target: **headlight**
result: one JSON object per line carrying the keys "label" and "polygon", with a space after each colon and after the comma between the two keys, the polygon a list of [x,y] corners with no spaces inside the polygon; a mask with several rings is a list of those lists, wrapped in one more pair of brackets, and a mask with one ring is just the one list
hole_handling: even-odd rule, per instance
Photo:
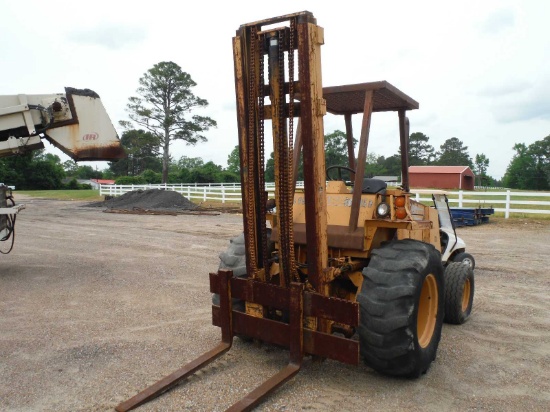
{"label": "headlight", "polygon": [[377,207],[377,215],[382,218],[387,216],[389,214],[390,208],[388,204],[384,202],[381,202]]}

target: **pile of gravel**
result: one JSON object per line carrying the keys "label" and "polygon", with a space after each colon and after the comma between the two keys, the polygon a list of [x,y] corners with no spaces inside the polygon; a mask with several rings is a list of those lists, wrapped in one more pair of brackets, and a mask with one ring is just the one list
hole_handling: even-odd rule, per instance
{"label": "pile of gravel", "polygon": [[120,210],[135,210],[135,209],[172,211],[181,210],[195,210],[198,206],[177,192],[161,189],[149,189],[147,190],[135,190],[102,202],[88,205],[89,206],[103,207]]}

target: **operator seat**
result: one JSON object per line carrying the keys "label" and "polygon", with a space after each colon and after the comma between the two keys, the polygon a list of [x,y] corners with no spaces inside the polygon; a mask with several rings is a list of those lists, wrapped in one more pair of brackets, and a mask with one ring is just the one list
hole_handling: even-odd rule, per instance
{"label": "operator seat", "polygon": [[362,194],[380,194],[385,195],[387,187],[387,183],[382,180],[378,179],[368,178],[364,178],[362,185]]}

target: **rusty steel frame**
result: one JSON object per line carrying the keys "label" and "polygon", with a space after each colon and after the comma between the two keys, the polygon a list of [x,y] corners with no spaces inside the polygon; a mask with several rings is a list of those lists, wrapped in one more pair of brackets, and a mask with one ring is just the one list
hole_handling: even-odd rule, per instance
{"label": "rusty steel frame", "polygon": [[[244,279],[233,277],[233,272],[228,270],[220,270],[216,273],[210,273],[210,291],[220,295],[220,306],[212,306],[213,324],[221,328],[222,341],[215,347],[116,407],[117,412],[127,412],[157,397],[179,384],[188,377],[224,354],[231,348],[234,334],[241,334],[260,339],[265,342],[279,345],[289,348],[290,354],[289,364],[230,407],[227,411],[249,411],[268,395],[299,372],[304,355],[313,355],[330,358],[346,363],[355,365],[359,363],[359,345],[357,341],[303,328],[305,316],[315,316],[356,327],[359,322],[359,308],[356,302],[323,296],[314,292],[305,291],[302,283],[292,282],[288,289],[252,279]],[[258,318],[232,309],[232,298],[240,299],[288,311],[289,323],[265,318]]]}
{"label": "rusty steel frame", "polygon": [[177,385],[183,380],[201,368],[205,366],[225,353],[231,348],[233,339],[232,328],[232,306],[230,286],[230,280],[233,275],[232,271],[219,271],[220,280],[218,285],[219,289],[221,314],[220,312],[221,341],[217,346],[181,368],[152,385],[126,401],[118,405],[115,409],[118,412],[124,412],[129,411],[157,397]]}
{"label": "rusty steel frame", "polygon": [[[212,306],[212,323],[221,328],[222,340],[216,347],[116,407],[117,412],[128,411],[153,399],[177,385],[195,372],[224,354],[231,348],[234,334],[239,334],[289,348],[290,356],[288,365],[227,410],[232,411],[249,411],[267,395],[298,373],[305,355],[338,360],[350,364],[359,364],[359,342],[330,334],[330,321],[356,328],[359,322],[359,308],[357,303],[328,296],[324,278],[328,266],[323,117],[326,112],[323,96],[321,78],[320,47],[323,43],[323,32],[310,12],[302,12],[241,26],[233,38],[243,205],[243,216],[248,279],[234,278],[232,271],[222,270],[210,274],[210,291],[220,296],[220,306]],[[308,276],[314,291],[308,289],[289,272],[279,285],[266,282],[265,228],[265,190],[262,186],[264,167],[261,163],[263,146],[263,120],[268,116],[273,119],[274,140],[283,139],[286,153],[282,158],[276,157],[276,177],[283,173],[282,182],[290,182],[284,195],[293,194],[297,168],[293,170],[292,163],[296,164],[302,148],[304,162],[306,209]],[[279,64],[278,68],[270,68],[270,85],[267,89],[272,103],[270,107],[256,104],[264,95],[267,86],[257,82],[264,78],[260,72],[265,48],[255,42],[269,36],[260,31],[261,26],[290,20],[290,28],[270,29],[269,35],[280,32],[279,39],[297,38],[294,47],[298,50],[299,80],[291,85],[284,82],[281,61],[271,55],[272,64]],[[256,316],[233,310],[232,299],[237,299],[288,315],[288,321]],[[286,118],[297,115],[299,119],[293,153],[292,138],[287,142]],[[299,102],[287,104],[285,95],[292,95],[293,86],[299,93]],[[318,319],[316,329],[304,329],[305,317]],[[292,196],[282,206],[277,196],[277,209],[292,207]],[[287,225],[292,240],[293,221],[279,223]],[[282,270],[287,271],[293,266],[280,261]],[[294,254],[292,246],[287,253]]]}
{"label": "rusty steel frame", "polygon": [[[357,169],[355,175],[350,176],[355,185],[361,184],[363,164],[366,160],[371,113],[394,111],[398,113],[399,121],[399,134],[401,157],[402,187],[403,192],[409,192],[408,154],[409,150],[409,120],[406,116],[406,110],[419,109],[419,103],[386,81],[365,83],[342,85],[323,88],[323,95],[326,99],[328,112],[335,115],[343,115],[345,120],[349,167],[355,170],[355,163],[353,143],[352,115],[362,113],[363,117],[361,134],[357,157]],[[357,225],[357,216],[359,208],[360,195],[355,195],[352,206],[352,213],[349,223],[349,229],[352,233]]]}

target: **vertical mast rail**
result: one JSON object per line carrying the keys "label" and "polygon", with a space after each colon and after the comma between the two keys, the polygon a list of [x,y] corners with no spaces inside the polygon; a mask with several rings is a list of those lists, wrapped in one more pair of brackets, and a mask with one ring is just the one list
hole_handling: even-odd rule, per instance
{"label": "vertical mast rail", "polygon": [[323,98],[321,68],[320,46],[324,43],[323,29],[307,19],[299,18],[297,23],[298,43],[299,75],[301,110],[301,131],[303,146],[305,207],[306,217],[306,228],[308,275],[308,279],[317,291],[324,294],[323,274],[328,265],[327,216],[323,117],[326,112],[326,103]]}

